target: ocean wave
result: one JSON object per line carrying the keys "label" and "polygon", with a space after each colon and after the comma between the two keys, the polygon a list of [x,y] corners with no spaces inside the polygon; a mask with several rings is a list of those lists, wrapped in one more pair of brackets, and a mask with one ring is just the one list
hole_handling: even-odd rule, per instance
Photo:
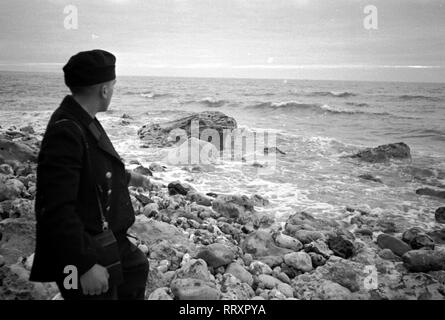
{"label": "ocean wave", "polygon": [[206,98],[199,100],[193,100],[184,102],[187,104],[201,104],[209,108],[217,108],[221,107],[229,102],[229,101],[220,99],[222,100],[211,98]]}
{"label": "ocean wave", "polygon": [[365,103],[351,102],[346,102],[347,105],[359,107],[369,107],[369,104]]}
{"label": "ocean wave", "polygon": [[398,98],[405,101],[427,101],[436,102],[441,101],[441,99],[437,97],[428,96],[420,95],[402,95],[398,97]]}
{"label": "ocean wave", "polygon": [[384,112],[380,113],[376,112],[369,112],[358,110],[350,110],[338,107],[334,107],[326,104],[321,105],[319,104],[313,104],[301,103],[294,101],[289,101],[285,102],[277,102],[279,103],[267,102],[261,103],[247,107],[248,109],[273,110],[293,111],[296,110],[308,110],[321,113],[342,114],[356,115],[357,114],[369,115],[386,116],[391,114]]}
{"label": "ocean wave", "polygon": [[146,98],[155,99],[160,98],[164,98],[171,97],[172,95],[168,93],[157,93],[150,91],[140,92],[128,91],[123,94],[125,95],[135,95],[140,96]]}
{"label": "ocean wave", "polygon": [[315,92],[310,92],[305,94],[306,96],[317,97],[327,97],[342,98],[346,98],[350,97],[357,96],[357,94],[351,92],[345,91],[317,91]]}

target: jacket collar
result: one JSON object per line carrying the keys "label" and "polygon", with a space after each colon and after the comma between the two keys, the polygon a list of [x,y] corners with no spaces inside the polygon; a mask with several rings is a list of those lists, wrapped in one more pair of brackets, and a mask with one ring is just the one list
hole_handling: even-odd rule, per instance
{"label": "jacket collar", "polygon": [[87,111],[83,109],[79,103],[71,95],[67,95],[62,102],[60,108],[65,112],[69,114],[74,118],[85,128],[90,132],[95,139],[99,148],[106,152],[121,162],[122,160],[117,152],[114,148],[111,142],[106,134],[97,118],[93,118]]}

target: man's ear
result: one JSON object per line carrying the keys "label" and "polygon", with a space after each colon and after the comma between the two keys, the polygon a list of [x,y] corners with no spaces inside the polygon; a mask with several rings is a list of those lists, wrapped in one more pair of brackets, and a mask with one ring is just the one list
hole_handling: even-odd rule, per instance
{"label": "man's ear", "polygon": [[106,84],[102,84],[104,85],[101,85],[100,93],[102,98],[107,98],[108,94],[108,86]]}

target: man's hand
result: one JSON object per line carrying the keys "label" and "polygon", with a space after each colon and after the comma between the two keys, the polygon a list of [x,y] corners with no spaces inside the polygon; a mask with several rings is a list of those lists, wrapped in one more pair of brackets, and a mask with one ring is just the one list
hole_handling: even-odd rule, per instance
{"label": "man's hand", "polygon": [[83,291],[83,295],[99,295],[108,291],[109,288],[108,285],[109,274],[106,268],[98,264],[96,264],[80,277],[81,286]]}

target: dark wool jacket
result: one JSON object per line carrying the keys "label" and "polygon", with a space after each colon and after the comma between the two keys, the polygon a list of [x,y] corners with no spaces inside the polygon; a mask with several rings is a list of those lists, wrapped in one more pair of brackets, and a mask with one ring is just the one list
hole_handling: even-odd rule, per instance
{"label": "dark wool jacket", "polygon": [[[37,176],[37,189],[35,207],[37,225],[36,230],[36,248],[30,281],[54,281],[62,277],[64,266],[73,265],[77,267],[79,276],[90,269],[98,261],[95,252],[91,245],[91,236],[100,233],[102,229],[101,217],[97,198],[98,194],[104,211],[110,206],[108,221],[111,229],[118,240],[126,238],[127,229],[134,223],[135,217],[128,190],[130,175],[98,120],[92,117],[70,96],[66,96],[58,109],[53,113],[46,129],[38,159]],[[82,135],[81,128],[89,146],[90,162],[88,160]],[[106,172],[112,172],[112,180],[106,179]],[[108,189],[112,189],[111,196],[108,197]],[[98,192],[94,191],[97,184]]]}

